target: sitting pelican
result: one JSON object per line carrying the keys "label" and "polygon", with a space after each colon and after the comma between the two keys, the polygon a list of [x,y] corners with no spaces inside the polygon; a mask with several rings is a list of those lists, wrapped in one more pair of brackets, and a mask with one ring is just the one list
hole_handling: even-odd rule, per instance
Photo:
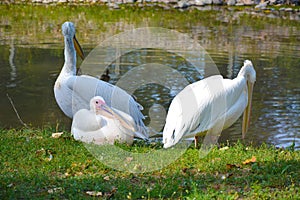
{"label": "sitting pelican", "polygon": [[79,110],[74,116],[72,123],[71,132],[75,139],[88,143],[92,143],[100,145],[105,144],[114,144],[115,141],[118,141],[122,143],[132,144],[134,135],[141,137],[135,129],[135,122],[131,116],[119,110],[114,109],[109,107],[101,96],[94,96],[90,101],[90,110],[84,109]]}
{"label": "sitting pelican", "polygon": [[65,59],[64,65],[54,85],[54,92],[56,101],[61,109],[68,117],[72,118],[77,111],[81,109],[88,109],[90,99],[95,96],[102,96],[107,104],[130,115],[134,120],[137,130],[142,133],[144,139],[148,138],[147,130],[143,122],[144,117],[141,111],[143,109],[141,105],[136,102],[129,94],[122,89],[109,83],[105,82],[94,77],[88,76],[86,75],[76,76],[76,50],[80,57],[83,58],[83,52],[75,36],[75,28],[72,22],[65,22],[62,26],[62,33],[64,37],[65,47],[64,51]]}
{"label": "sitting pelican", "polygon": [[215,75],[196,82],[189,85],[185,88],[173,99],[169,108],[163,132],[163,138],[164,148],[170,147],[178,143],[183,138],[195,137],[195,144],[197,147],[197,139],[199,135],[207,134],[211,134],[214,136],[220,135],[221,131],[231,126],[241,115],[244,111],[242,126],[242,136],[244,138],[249,126],[253,86],[256,79],[256,73],[251,61],[245,59],[244,65],[239,72],[236,78],[232,79],[225,79],[220,75]]}

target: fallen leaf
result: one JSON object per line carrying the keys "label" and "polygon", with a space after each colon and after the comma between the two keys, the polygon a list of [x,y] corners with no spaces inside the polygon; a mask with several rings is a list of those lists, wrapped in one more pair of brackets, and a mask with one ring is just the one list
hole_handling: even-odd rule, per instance
{"label": "fallen leaf", "polygon": [[102,192],[92,191],[87,191],[86,194],[88,194],[88,195],[96,197],[103,196]]}
{"label": "fallen leaf", "polygon": [[36,150],[36,154],[40,155],[41,154],[45,153],[45,149],[43,148],[39,149],[41,150]]}
{"label": "fallen leaf", "polygon": [[13,185],[15,184],[11,183],[6,186],[9,188],[15,186]]}
{"label": "fallen leaf", "polygon": [[221,176],[220,176],[222,180],[224,180],[232,176],[234,174],[232,173],[227,173],[225,174],[221,174]]}
{"label": "fallen leaf", "polygon": [[71,165],[72,169],[73,168],[78,166],[78,164],[73,162]]}
{"label": "fallen leaf", "polygon": [[113,193],[117,192],[117,188],[116,187],[112,187],[111,193]]}
{"label": "fallen leaf", "polygon": [[52,133],[52,137],[51,135],[52,138],[57,138],[62,137],[60,136],[64,133],[62,132],[58,132],[56,133]]}
{"label": "fallen leaf", "polygon": [[133,160],[133,157],[126,157],[126,162],[130,162],[129,163]]}
{"label": "fallen leaf", "polygon": [[211,186],[216,190],[219,190],[221,186],[219,185],[221,184],[216,184],[214,185]]}
{"label": "fallen leaf", "polygon": [[230,147],[226,146],[221,148],[218,150],[223,151],[230,149],[228,148]]}
{"label": "fallen leaf", "polygon": [[63,188],[62,187],[58,187],[58,188],[49,189],[48,192],[50,194],[61,192],[63,191]]}
{"label": "fallen leaf", "polygon": [[107,181],[111,180],[110,179],[110,177],[109,176],[105,176],[103,179]]}
{"label": "fallen leaf", "polygon": [[256,162],[256,157],[254,156],[253,155],[251,159],[248,159],[243,162],[241,163],[245,165],[247,164],[254,163]]}
{"label": "fallen leaf", "polygon": [[183,173],[187,173],[185,172],[189,169],[187,168],[183,168],[182,171]]}
{"label": "fallen leaf", "polygon": [[81,172],[77,172],[76,171],[75,176],[82,176],[84,174]]}
{"label": "fallen leaf", "polygon": [[233,164],[226,164],[226,169],[229,170],[233,168],[240,168],[240,166]]}
{"label": "fallen leaf", "polygon": [[109,198],[113,196],[117,191],[117,188],[116,187],[112,187],[112,190],[109,192],[105,192],[104,196],[107,198]]}
{"label": "fallen leaf", "polygon": [[134,164],[133,170],[137,171],[141,171],[142,170],[142,166],[140,164],[136,164],[135,166]]}

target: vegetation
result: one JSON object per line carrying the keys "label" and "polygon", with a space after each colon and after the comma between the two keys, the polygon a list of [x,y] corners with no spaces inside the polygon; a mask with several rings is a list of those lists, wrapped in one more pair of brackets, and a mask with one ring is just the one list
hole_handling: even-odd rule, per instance
{"label": "vegetation", "polygon": [[[114,199],[247,199],[299,199],[300,185],[300,151],[294,151],[293,146],[288,149],[277,149],[271,146],[263,145],[259,147],[246,146],[239,142],[233,145],[223,144],[220,148],[215,147],[206,157],[200,159],[198,150],[191,147],[176,161],[163,169],[151,172],[136,174],[112,169],[104,165],[89,152],[82,143],[75,141],[67,131],[56,138],[52,137],[53,130],[47,128],[43,129],[0,130],[1,151],[0,164],[0,199],[74,199],[91,198]],[[147,150],[161,149],[161,144],[145,144],[138,142],[132,146],[118,145],[128,151],[143,152]]]}
{"label": "vegetation", "polygon": [[91,5],[41,5],[31,4],[9,5],[0,4],[1,13],[0,16],[0,29],[5,34],[3,39],[10,41],[11,38],[15,40],[15,43],[35,45],[41,46],[43,44],[48,48],[58,47],[53,44],[60,44],[62,39],[60,33],[61,25],[66,21],[73,21],[76,25],[78,38],[82,44],[97,44],[107,37],[129,29],[148,26],[151,27],[160,27],[172,29],[185,33],[190,32],[192,27],[204,27],[218,29],[222,29],[229,27],[229,34],[235,34],[236,25],[241,25],[257,29],[261,29],[267,25],[281,26],[290,28],[295,26],[298,30],[300,24],[298,20],[289,20],[293,13],[275,13],[270,17],[267,16],[271,13],[255,12],[248,7],[238,7],[230,8],[210,7],[206,10],[201,10],[193,9],[182,12],[175,9],[165,10],[159,6],[139,8],[137,4],[127,5],[122,5],[120,10],[110,10],[107,6]]}

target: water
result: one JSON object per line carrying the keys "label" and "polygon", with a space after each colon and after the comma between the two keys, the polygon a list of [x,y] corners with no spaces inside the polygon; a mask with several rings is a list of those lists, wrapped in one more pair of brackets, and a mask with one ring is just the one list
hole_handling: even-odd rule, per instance
{"label": "water", "polygon": [[[59,18],[57,13],[65,8],[17,6],[15,7],[6,7],[8,11],[3,12],[0,21],[0,126],[6,128],[15,128],[22,126],[6,94],[8,94],[23,121],[35,127],[54,126],[69,128],[71,121],[59,110],[53,95],[53,86],[63,64],[63,42],[60,27],[64,20],[73,20],[78,27],[77,38],[87,54],[100,42],[115,34],[138,27],[157,26],[173,29],[187,34],[191,38],[195,39],[207,51],[218,67],[221,74],[228,78],[235,78],[244,60],[251,59],[257,72],[257,81],[254,88],[251,124],[246,140],[255,143],[265,142],[280,147],[286,147],[295,142],[297,149],[300,145],[300,21],[294,20],[266,17],[260,17],[255,14],[246,15],[242,12],[233,12],[224,10],[210,11],[166,11],[151,9],[138,12],[129,9],[124,14],[120,11],[110,11],[104,8],[101,13],[102,18],[97,15],[99,7],[74,7]],[[124,73],[145,61],[160,62],[181,72],[190,83],[204,77],[191,68],[185,60],[169,52],[165,52],[158,49],[142,49],[123,56],[109,66],[112,78],[110,83],[116,83]],[[163,87],[158,84],[147,84],[136,90],[134,94],[138,100],[145,108],[144,113],[148,118],[156,118],[152,111],[163,109],[158,104],[166,109],[176,92]],[[241,138],[241,119],[223,132],[220,141],[235,141]],[[154,122],[161,126],[162,122]],[[50,16],[44,15],[51,12]]]}

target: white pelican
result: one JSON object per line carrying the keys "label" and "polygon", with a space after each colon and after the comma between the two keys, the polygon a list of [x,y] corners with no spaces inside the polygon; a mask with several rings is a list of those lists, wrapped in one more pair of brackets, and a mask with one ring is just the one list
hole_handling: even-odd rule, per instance
{"label": "white pelican", "polygon": [[208,132],[214,136],[219,135],[223,129],[225,129],[232,125],[241,115],[244,111],[242,127],[242,133],[243,139],[247,131],[250,121],[250,116],[252,96],[253,86],[256,79],[256,73],[251,61],[246,60],[237,77],[232,80],[230,79],[223,79],[222,75],[217,75],[209,77],[189,85],[185,88],[173,99],[169,108],[163,133],[163,138],[164,148],[170,147],[178,143],[183,138],[195,137],[195,145],[197,145],[197,137]]}
{"label": "white pelican", "polygon": [[144,117],[141,112],[142,106],[135,101],[127,92],[118,87],[90,76],[84,75],[80,76],[76,76],[76,51],[83,59],[83,53],[79,44],[75,37],[75,28],[72,22],[65,22],[62,26],[62,33],[64,37],[65,45],[64,56],[65,54],[65,63],[54,85],[54,92],[56,101],[61,109],[68,117],[72,118],[77,111],[81,109],[89,109],[89,102],[91,98],[98,95],[103,97],[107,104],[132,116],[135,122],[137,130],[143,134],[143,139],[148,138],[147,130],[143,122]]}
{"label": "white pelican", "polygon": [[[88,143],[92,143],[100,145],[105,144],[114,144],[115,141],[118,141],[122,143],[132,144],[133,140],[134,134],[138,134],[135,129],[135,122],[131,116],[123,112],[110,107],[106,105],[105,100],[100,96],[95,96],[90,101],[90,110],[84,109],[79,110],[74,116],[72,123],[71,132],[75,139]],[[139,135],[136,136],[140,137]]]}

